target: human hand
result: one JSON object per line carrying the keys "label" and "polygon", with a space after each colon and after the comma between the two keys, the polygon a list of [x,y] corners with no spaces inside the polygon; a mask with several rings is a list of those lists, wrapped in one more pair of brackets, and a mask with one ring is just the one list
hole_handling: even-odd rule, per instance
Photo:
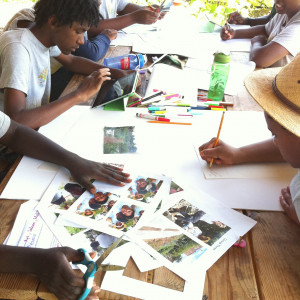
{"label": "human hand", "polygon": [[167,13],[169,11],[161,11],[159,15],[159,20],[163,19]]}
{"label": "human hand", "polygon": [[251,43],[252,47],[255,43],[257,43],[261,46],[262,46],[266,45],[267,41],[267,40],[266,36],[262,35],[259,35],[254,37],[251,39]]}
{"label": "human hand", "polygon": [[300,222],[297,215],[295,207],[293,203],[290,191],[290,187],[285,188],[281,189],[281,196],[279,197],[280,203],[283,209],[290,218],[299,225],[300,225]]}
{"label": "human hand", "polygon": [[97,300],[100,298],[96,295],[100,292],[100,288],[93,283],[94,286],[92,288],[89,294],[85,299],[86,300]]}
{"label": "human hand", "polygon": [[158,9],[152,8],[148,6],[146,7],[144,7],[133,12],[132,15],[135,21],[135,23],[142,24],[152,24],[156,22],[158,20],[160,13]]}
{"label": "human hand", "polygon": [[105,29],[100,33],[107,36],[110,40],[111,41],[117,38],[117,30],[113,29]]}
{"label": "human hand", "polygon": [[83,255],[81,252],[68,247],[59,247],[61,248],[41,249],[34,257],[34,264],[35,268],[34,273],[47,288],[52,293],[60,300],[76,300],[83,293],[85,285],[85,280],[74,272],[69,263],[72,261],[77,262],[83,260]]}
{"label": "human hand", "polygon": [[226,25],[221,29],[220,35],[222,40],[229,40],[234,38],[235,31],[230,27]]}
{"label": "human hand", "polygon": [[102,163],[99,163],[84,159],[75,155],[72,159],[68,161],[66,165],[75,181],[79,183],[83,187],[87,189],[90,193],[95,194],[97,190],[91,182],[91,178],[92,179],[118,186],[124,186],[124,183],[129,183],[132,181],[129,177],[130,175],[121,171],[124,169]]}
{"label": "human hand", "polygon": [[239,149],[228,145],[219,139],[218,144],[215,148],[214,146],[216,138],[212,138],[210,141],[204,144],[199,147],[199,151],[201,158],[207,162],[209,164],[212,158],[214,159],[214,164],[221,165],[230,165],[238,163]]}
{"label": "human hand", "polygon": [[88,76],[84,79],[84,80],[79,86],[75,92],[77,94],[78,98],[78,104],[85,101],[89,99],[93,96],[99,91],[101,87],[104,82],[111,79],[110,74],[111,76],[110,70],[107,68],[102,68],[93,72]]}
{"label": "human hand", "polygon": [[232,12],[234,13],[229,14],[228,19],[227,18],[228,23],[233,24],[243,25],[247,25],[247,18],[242,17],[240,13],[236,12]]}

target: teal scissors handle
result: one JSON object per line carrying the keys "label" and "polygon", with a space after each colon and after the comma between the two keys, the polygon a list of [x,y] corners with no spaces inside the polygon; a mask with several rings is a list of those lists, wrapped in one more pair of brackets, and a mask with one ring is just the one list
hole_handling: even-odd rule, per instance
{"label": "teal scissors handle", "polygon": [[89,294],[93,286],[94,276],[97,270],[97,266],[95,262],[93,261],[88,252],[84,249],[80,248],[79,251],[83,252],[84,256],[84,258],[82,261],[74,263],[77,264],[82,264],[87,266],[87,269],[83,277],[86,283],[84,292],[83,293],[78,299],[79,300],[84,300]]}

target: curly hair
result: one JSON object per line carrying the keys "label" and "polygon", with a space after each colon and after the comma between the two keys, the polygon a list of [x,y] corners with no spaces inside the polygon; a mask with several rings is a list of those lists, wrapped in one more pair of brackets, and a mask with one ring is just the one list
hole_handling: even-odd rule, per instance
{"label": "curly hair", "polygon": [[50,16],[55,15],[57,20],[57,26],[63,26],[67,25],[72,26],[73,22],[79,22],[81,25],[85,22],[87,22],[89,27],[98,25],[100,19],[102,18],[99,12],[99,4],[98,0],[39,0],[34,7],[35,21],[37,26],[41,26],[46,23]]}

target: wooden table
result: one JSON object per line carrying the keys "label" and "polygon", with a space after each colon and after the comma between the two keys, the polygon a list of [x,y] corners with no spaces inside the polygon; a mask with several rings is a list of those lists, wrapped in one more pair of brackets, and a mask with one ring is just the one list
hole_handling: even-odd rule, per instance
{"label": "wooden table", "polygon": [[[259,223],[244,237],[247,243],[247,248],[231,247],[207,272],[204,291],[203,295],[195,295],[195,299],[229,300],[234,299],[238,300],[251,299],[269,300],[280,299],[300,299],[300,227],[295,224],[282,212],[241,211],[254,219]],[[11,299],[30,300],[39,297],[45,299],[57,299],[49,293],[43,285],[39,285],[38,281],[31,275],[11,274],[0,274],[0,299]],[[11,229],[19,207],[25,201],[0,200],[0,243],[4,240]],[[153,283],[178,290],[182,290],[184,283],[182,279],[164,267],[155,270],[152,279]],[[243,87],[236,96],[225,96],[226,100],[234,102],[234,107],[230,110],[250,110],[261,111],[261,109]],[[145,281],[150,278],[148,272],[140,273],[132,259],[130,259],[125,272],[126,276]],[[118,300],[119,299],[130,300],[134,298],[105,291],[101,291],[99,295],[100,299]],[[75,89],[84,77],[80,75],[75,75],[64,92],[64,94]],[[109,49],[108,56],[118,56],[130,51],[130,47],[117,47]],[[17,165],[17,162],[0,186],[1,192]],[[245,59],[245,53],[233,53],[233,57],[238,60]],[[99,274],[96,281],[100,282],[105,274]],[[146,86],[146,75],[142,82],[142,88]]]}

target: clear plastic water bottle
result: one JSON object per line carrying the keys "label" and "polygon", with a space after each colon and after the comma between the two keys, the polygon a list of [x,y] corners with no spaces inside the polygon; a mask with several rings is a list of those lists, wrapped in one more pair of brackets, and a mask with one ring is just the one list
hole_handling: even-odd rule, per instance
{"label": "clear plastic water bottle", "polygon": [[226,53],[219,51],[215,53],[214,54],[214,60],[212,65],[211,72],[210,84],[208,94],[208,98],[217,101],[222,101],[229,73],[230,67],[230,52]]}
{"label": "clear plastic water bottle", "polygon": [[142,68],[147,61],[147,59],[146,55],[140,54],[129,54],[121,56],[105,58],[103,64],[108,67],[118,69],[127,70],[131,69],[130,70]]}

